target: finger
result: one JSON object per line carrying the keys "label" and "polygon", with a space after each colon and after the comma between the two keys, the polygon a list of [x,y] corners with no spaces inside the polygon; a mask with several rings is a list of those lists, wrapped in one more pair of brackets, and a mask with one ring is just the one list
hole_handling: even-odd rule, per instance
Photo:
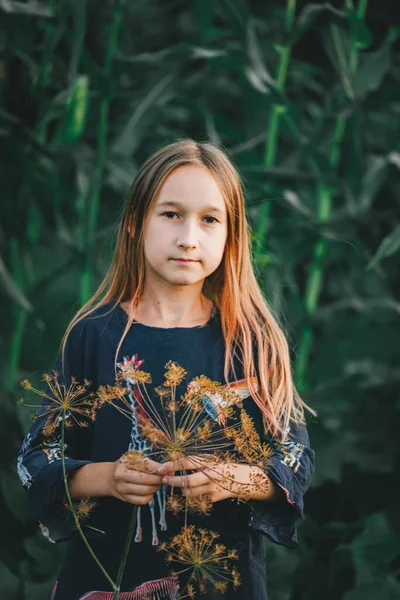
{"label": "finger", "polygon": [[196,463],[191,461],[187,458],[183,458],[176,461],[169,461],[158,467],[157,471],[162,474],[164,473],[188,470],[192,470],[196,469]]}
{"label": "finger", "polygon": [[202,495],[210,494],[211,490],[210,491],[210,487],[209,483],[204,485],[197,486],[193,488],[190,488],[192,487],[183,490],[182,495],[186,497],[194,497]]}
{"label": "finger", "polygon": [[176,461],[169,461],[158,467],[158,472],[163,473],[169,472],[169,471],[173,472],[185,470],[195,470],[203,468],[207,465],[212,458],[212,455],[205,455],[196,455],[189,457],[183,457]]}
{"label": "finger", "polygon": [[156,486],[145,486],[129,483],[127,484],[123,484],[119,486],[118,490],[120,494],[126,496],[131,495],[142,496],[140,497],[152,495],[160,489],[160,485]]}
{"label": "finger", "polygon": [[206,474],[201,471],[197,472],[189,475],[173,476],[167,476],[163,477],[162,482],[170,486],[175,487],[184,488],[189,486],[191,487],[195,487],[207,484],[211,480]]}
{"label": "finger", "polygon": [[145,456],[135,456],[130,459],[124,455],[119,460],[129,469],[151,473],[156,473],[160,465],[161,464]]}
{"label": "finger", "polygon": [[162,478],[161,475],[148,474],[144,472],[131,470],[127,469],[122,476],[122,481],[129,483],[135,483],[133,484],[160,486],[162,482]]}

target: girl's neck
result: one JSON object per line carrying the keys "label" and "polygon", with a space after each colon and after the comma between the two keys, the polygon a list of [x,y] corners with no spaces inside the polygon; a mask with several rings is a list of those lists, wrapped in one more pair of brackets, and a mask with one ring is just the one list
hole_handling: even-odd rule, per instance
{"label": "girl's neck", "polygon": [[182,309],[176,318],[165,315],[163,318],[158,307],[151,306],[151,304],[141,301],[135,311],[132,309],[130,301],[124,301],[120,303],[121,306],[129,316],[133,316],[134,321],[150,326],[167,328],[172,327],[193,327],[200,326],[208,322],[211,317],[214,307],[214,303],[204,296],[204,301],[199,309],[189,311]]}

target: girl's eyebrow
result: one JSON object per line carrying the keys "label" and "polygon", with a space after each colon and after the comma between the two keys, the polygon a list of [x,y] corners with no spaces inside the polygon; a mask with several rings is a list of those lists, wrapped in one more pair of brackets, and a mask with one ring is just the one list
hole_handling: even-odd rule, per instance
{"label": "girl's eyebrow", "polygon": [[[155,206],[160,207],[166,206],[179,208],[181,209],[186,207],[178,202],[172,201],[165,201],[163,202],[159,203]],[[220,208],[213,206],[210,205],[203,208],[200,212],[214,212],[219,214],[222,215],[224,214],[222,210]]]}

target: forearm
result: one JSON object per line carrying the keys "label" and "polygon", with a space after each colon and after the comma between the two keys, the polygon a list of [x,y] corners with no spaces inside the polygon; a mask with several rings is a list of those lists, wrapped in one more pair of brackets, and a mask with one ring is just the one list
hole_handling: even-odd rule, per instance
{"label": "forearm", "polygon": [[114,463],[110,462],[95,462],[83,466],[78,469],[68,477],[68,487],[72,499],[79,499],[85,496],[95,497],[110,496],[110,484]]}
{"label": "forearm", "polygon": [[285,499],[285,495],[282,489],[260,468],[256,466],[245,465],[241,465],[237,468],[236,475],[237,486],[233,485],[232,496],[243,496],[252,500],[266,500],[274,502],[278,502]]}
{"label": "forearm", "polygon": [[256,489],[252,489],[250,493],[250,499],[257,500],[266,500],[274,502],[285,500],[285,495],[283,491],[271,478],[266,475],[266,484],[265,488]]}

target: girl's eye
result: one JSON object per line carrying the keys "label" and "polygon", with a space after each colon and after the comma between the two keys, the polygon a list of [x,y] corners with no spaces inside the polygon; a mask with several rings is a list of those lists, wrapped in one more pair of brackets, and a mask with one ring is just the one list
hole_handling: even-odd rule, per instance
{"label": "girl's eye", "polygon": [[167,212],[162,213],[161,217],[162,216],[171,215],[175,215],[176,213],[169,211]]}
{"label": "girl's eye", "polygon": [[[177,215],[177,213],[176,212],[168,211],[161,214],[163,215],[160,216],[173,215]],[[206,216],[205,219],[210,219],[214,220],[210,223],[210,222],[207,224],[213,224],[215,221],[217,224],[218,220],[217,219],[211,216]],[[168,216],[167,218],[169,218]]]}

